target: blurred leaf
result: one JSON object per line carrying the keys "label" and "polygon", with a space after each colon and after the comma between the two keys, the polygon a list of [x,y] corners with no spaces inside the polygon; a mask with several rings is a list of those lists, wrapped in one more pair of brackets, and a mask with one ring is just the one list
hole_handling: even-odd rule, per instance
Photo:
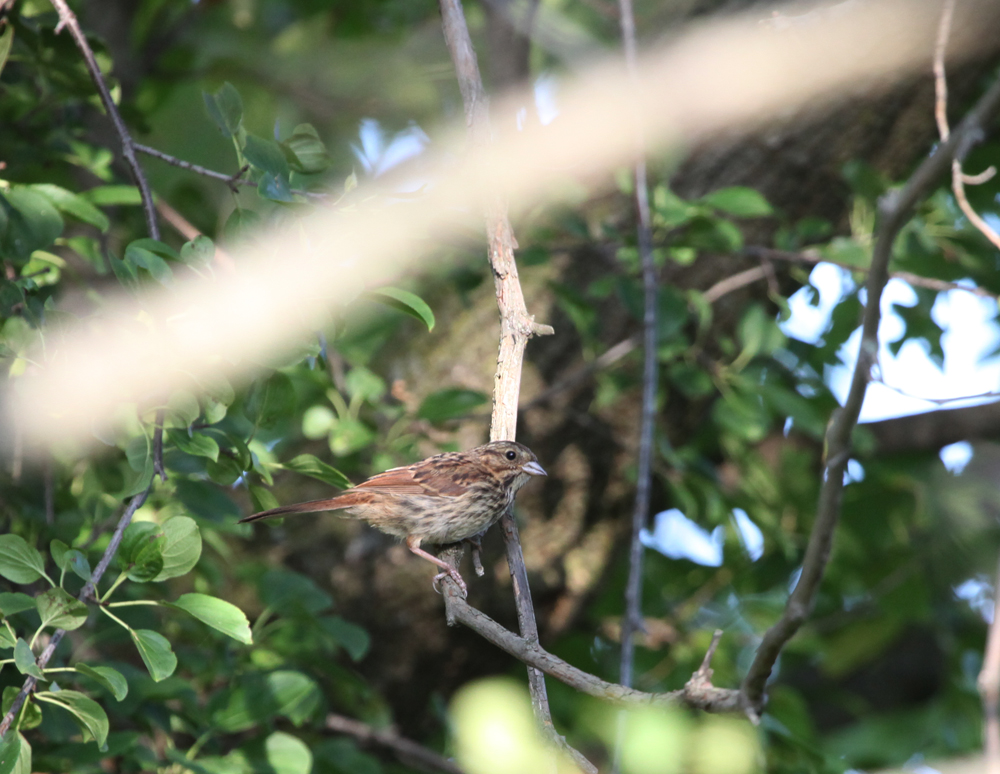
{"label": "blurred leaf", "polygon": [[386,383],[382,378],[363,366],[356,366],[349,371],[345,378],[345,384],[347,392],[352,399],[359,399],[374,403],[378,401],[387,391]]}
{"label": "blurred leaf", "polygon": [[27,610],[32,610],[36,608],[36,603],[34,598],[28,595],[19,592],[15,593],[4,592],[0,594],[0,612],[6,617]]}
{"label": "blurred leaf", "polygon": [[258,184],[258,193],[262,198],[273,201],[286,203],[290,203],[295,201],[294,197],[291,192],[289,184],[286,178],[278,176],[265,172],[261,177]]}
{"label": "blurred leaf", "polygon": [[487,396],[477,391],[454,388],[449,388],[432,393],[425,398],[417,412],[417,416],[433,423],[437,423],[461,417],[466,415],[479,406],[486,404],[489,400]]}
{"label": "blurred leaf", "polygon": [[81,193],[80,197],[97,206],[113,206],[130,205],[137,206],[142,204],[141,195],[137,187],[126,185],[105,185],[95,187]]}
{"label": "blurred leaf", "polygon": [[255,167],[277,178],[287,180],[290,171],[287,160],[279,145],[273,140],[261,138],[252,134],[248,134],[243,150],[245,158]]}
{"label": "blurred leaf", "polygon": [[6,627],[0,627],[0,649],[9,649],[14,647],[16,643],[16,639]]}
{"label": "blurred leaf", "polygon": [[[20,718],[20,730],[30,730],[39,726],[42,721],[42,712],[38,705],[29,696],[23,703],[19,714]],[[2,714],[7,715],[20,691],[21,685],[4,687],[2,698]]]}
{"label": "blurred leaf", "polygon": [[296,725],[300,725],[314,713],[320,702],[321,696],[318,686],[312,679],[298,672],[286,670],[279,670],[263,676],[251,675],[241,683],[230,687],[226,691],[215,698],[208,708],[213,726],[222,732],[235,733],[247,730],[277,715],[285,716]]}
{"label": "blurred leaf", "polygon": [[118,566],[126,573],[129,579],[138,582],[151,581],[159,575],[164,567],[163,550],[166,544],[166,535],[160,526],[151,522],[132,522],[126,529],[117,556]]}
{"label": "blurred leaf", "polygon": [[99,704],[82,693],[71,690],[61,690],[57,692],[44,691],[35,693],[37,699],[62,707],[71,713],[78,722],[94,739],[101,749],[105,749],[109,728],[109,723],[106,713]]}
{"label": "blurred leaf", "polygon": [[117,701],[121,701],[128,695],[128,683],[122,674],[109,666],[99,665],[92,666],[78,661],[74,666],[77,671],[96,681],[112,693]]}
{"label": "blurred leaf", "polygon": [[331,607],[333,602],[329,595],[317,587],[311,579],[290,570],[274,569],[269,571],[260,579],[259,594],[262,602],[283,615],[296,614],[311,616]]}
{"label": "blurred leaf", "polygon": [[429,331],[433,330],[435,323],[435,318],[432,310],[420,297],[408,291],[393,287],[385,286],[368,291],[369,295],[374,296],[376,300],[405,313],[423,322]]}
{"label": "blurred leaf", "polygon": [[18,638],[14,648],[14,660],[16,668],[23,674],[42,679],[44,676],[41,669],[37,665],[36,659],[28,643],[23,638]]}
{"label": "blurred leaf", "polygon": [[213,120],[223,135],[236,135],[241,127],[243,116],[243,105],[239,92],[229,82],[225,82],[214,94],[203,92],[203,98],[209,115]]}
{"label": "blurred leaf", "polygon": [[34,184],[30,189],[46,197],[52,205],[62,212],[69,214],[81,221],[96,227],[102,232],[107,232],[110,223],[106,215],[84,197],[52,184]]}
{"label": "blurred leaf", "polygon": [[297,402],[294,388],[289,377],[278,370],[266,379],[258,379],[252,385],[245,402],[245,414],[257,427],[267,427],[285,418],[293,412]]}
{"label": "blurred leaf", "polygon": [[[0,774],[11,774],[14,770],[21,752],[20,734],[14,731],[6,733],[0,743]],[[0,67],[6,58],[7,51],[2,48],[6,38],[8,49],[11,29],[8,24],[7,30],[0,39]]]}
{"label": "blurred leaf", "polygon": [[309,124],[302,124],[295,127],[291,137],[283,143],[293,157],[291,164],[296,171],[306,174],[312,174],[321,172],[327,169],[331,163],[330,157],[315,128]]}
{"label": "blurred leaf", "polygon": [[45,196],[26,187],[16,186],[0,193],[0,224],[6,215],[6,229],[0,228],[0,249],[9,257],[19,262],[27,259],[33,251],[48,248],[63,231],[63,221],[58,211]]}
{"label": "blurred leaf", "polygon": [[50,553],[58,569],[63,570],[68,569],[69,562],[66,559],[66,555],[70,548],[61,540],[55,539],[50,542]]}
{"label": "blurred leaf", "polygon": [[279,507],[280,503],[271,491],[261,486],[251,484],[249,487],[249,493],[253,504],[254,512],[267,511]]}
{"label": "blurred leaf", "polygon": [[181,430],[169,430],[168,439],[182,451],[188,455],[206,457],[217,462],[219,455],[219,446],[214,439],[206,435],[198,433],[189,434]]}
{"label": "blurred leaf", "polygon": [[78,628],[86,622],[89,612],[86,605],[70,595],[62,588],[54,587],[39,595],[36,599],[37,606],[42,626],[73,630]]}
{"label": "blurred leaf", "polygon": [[208,595],[196,593],[186,593],[172,603],[163,603],[169,606],[183,610],[202,621],[211,627],[245,644],[252,644],[252,638],[249,623],[245,615],[240,609],[228,602]]}
{"label": "blurred leaf", "polygon": [[[4,19],[3,31],[0,35],[0,75],[6,63],[12,46],[14,33],[13,25]],[[0,760],[0,774],[9,774],[9,770],[4,772],[2,760]]]}
{"label": "blurred leaf", "polygon": [[0,575],[15,583],[22,584],[32,583],[45,575],[43,558],[39,552],[18,535],[7,534],[0,536]]}
{"label": "blurred leaf", "polygon": [[286,469],[314,478],[341,489],[346,489],[350,487],[351,483],[344,474],[310,454],[301,454],[281,465]]}
{"label": "blurred leaf", "polygon": [[366,655],[370,646],[370,637],[365,629],[338,616],[320,618],[320,623],[323,629],[341,644],[354,661],[359,661]]}
{"label": "blurred leaf", "polygon": [[221,522],[227,520],[235,520],[241,517],[240,508],[223,492],[216,487],[202,481],[182,480],[177,482],[177,494],[184,506],[192,513],[213,522]]}
{"label": "blurred leaf", "polygon": [[138,649],[142,659],[154,681],[158,682],[170,677],[176,669],[177,659],[171,648],[170,643],[161,635],[155,631],[138,629],[129,631],[131,636]]}
{"label": "blurred leaf", "polygon": [[202,266],[211,263],[215,256],[215,246],[212,240],[204,235],[199,234],[192,240],[183,244],[180,251],[180,260],[186,264],[193,266]]}
{"label": "blurred leaf", "polygon": [[254,210],[236,208],[232,213],[227,220],[223,230],[223,236],[227,243],[234,242],[246,237],[248,233],[259,229],[263,224],[261,217]]}
{"label": "blurred leaf", "polygon": [[270,734],[265,743],[267,759],[268,763],[275,774],[309,774],[312,769],[312,755],[309,749],[302,741],[295,737],[280,731]]}
{"label": "blurred leaf", "polygon": [[163,562],[162,568],[152,580],[161,581],[187,574],[197,563],[201,555],[202,547],[201,534],[196,522],[189,517],[181,515],[169,519],[161,526],[165,538],[161,551]]}
{"label": "blurred leaf", "polygon": [[705,196],[701,200],[704,204],[727,213],[736,217],[744,218],[765,217],[773,214],[773,208],[761,194],[752,188],[737,186],[717,190]]}

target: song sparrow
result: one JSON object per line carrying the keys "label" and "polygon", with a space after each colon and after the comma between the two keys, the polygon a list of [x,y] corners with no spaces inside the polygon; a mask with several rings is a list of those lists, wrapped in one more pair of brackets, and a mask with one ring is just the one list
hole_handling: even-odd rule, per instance
{"label": "song sparrow", "polygon": [[444,572],[437,576],[451,575],[466,594],[467,586],[456,569],[419,547],[422,541],[439,544],[459,542],[474,537],[496,522],[512,502],[518,490],[534,475],[547,475],[529,448],[513,441],[496,441],[466,451],[440,454],[408,466],[387,470],[332,498],[283,506],[242,518],[240,523],[290,514],[344,509],[350,516],[364,520],[383,532],[404,539],[410,551],[442,568]]}

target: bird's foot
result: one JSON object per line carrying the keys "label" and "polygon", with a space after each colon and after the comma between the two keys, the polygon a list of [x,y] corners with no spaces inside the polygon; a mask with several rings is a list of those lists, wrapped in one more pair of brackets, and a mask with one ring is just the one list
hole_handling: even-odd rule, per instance
{"label": "bird's foot", "polygon": [[468,594],[467,586],[457,569],[449,568],[434,577],[432,583],[434,590],[441,594],[440,581],[446,577],[451,577],[458,585],[462,593],[463,598],[467,598]]}

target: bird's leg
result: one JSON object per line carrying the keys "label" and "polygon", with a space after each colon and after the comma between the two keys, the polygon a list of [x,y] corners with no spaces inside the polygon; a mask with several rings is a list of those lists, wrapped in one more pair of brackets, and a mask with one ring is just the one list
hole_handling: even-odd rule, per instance
{"label": "bird's leg", "polygon": [[405,541],[408,548],[414,554],[431,562],[445,571],[434,577],[434,586],[437,587],[437,583],[444,577],[449,576],[457,583],[462,591],[463,596],[467,597],[468,592],[466,584],[457,569],[451,566],[439,558],[420,548],[420,538],[413,536],[408,536]]}
{"label": "bird's leg", "polygon": [[481,541],[483,537],[483,533],[481,533],[466,539],[471,547],[472,558],[475,571],[478,577],[484,577],[485,571],[481,559]]}

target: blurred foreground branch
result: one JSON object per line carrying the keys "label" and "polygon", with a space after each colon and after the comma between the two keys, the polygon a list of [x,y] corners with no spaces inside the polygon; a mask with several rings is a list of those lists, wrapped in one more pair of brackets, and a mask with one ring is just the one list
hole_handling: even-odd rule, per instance
{"label": "blurred foreground branch", "polygon": [[442,772],[446,774],[463,774],[463,770],[457,764],[433,751],[399,735],[392,731],[377,729],[363,722],[337,714],[331,713],[326,716],[325,725],[328,730],[348,735],[363,744],[374,744],[387,749],[394,753],[403,763],[431,773]]}
{"label": "blurred foreground branch", "polygon": [[876,239],[866,285],[867,299],[863,317],[861,344],[848,395],[843,408],[835,412],[828,427],[825,439],[826,457],[816,516],[799,577],[782,616],[765,634],[743,684],[748,706],[758,711],[763,706],[766,683],[785,644],[798,630],[809,614],[828,560],[840,512],[846,466],[852,450],[852,435],[857,424],[867,388],[877,361],[881,295],[889,277],[888,266],[896,237],[911,217],[917,203],[927,195],[956,160],[960,162],[973,145],[982,139],[987,125],[1000,109],[1000,82],[999,78],[983,96],[954,133],[924,161],[901,189],[888,192],[879,202]]}

